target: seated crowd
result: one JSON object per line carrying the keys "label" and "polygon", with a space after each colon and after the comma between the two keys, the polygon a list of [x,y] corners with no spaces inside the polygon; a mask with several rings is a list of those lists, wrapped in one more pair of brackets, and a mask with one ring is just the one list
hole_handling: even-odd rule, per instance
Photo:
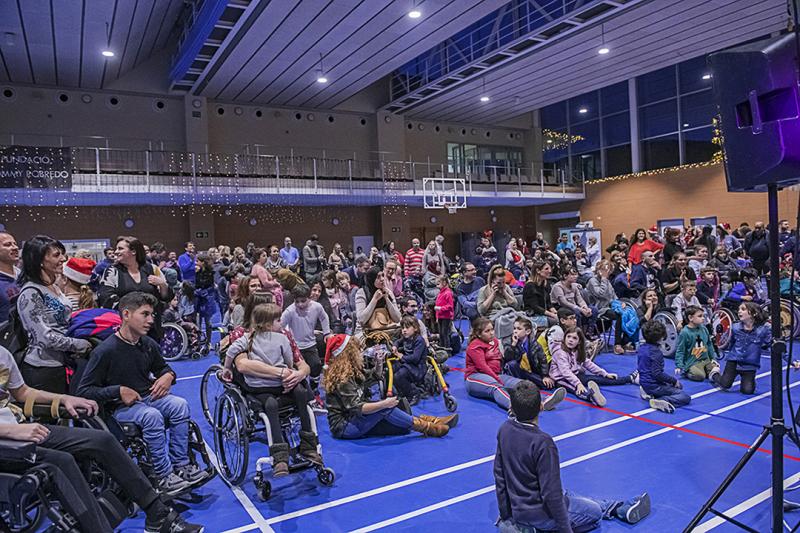
{"label": "seated crowd", "polygon": [[[41,235],[26,240],[21,252],[13,235],[0,232],[0,321],[7,332],[21,328],[25,338],[0,350],[0,438],[36,443],[39,461],[56,473],[59,496],[85,531],[111,531],[75,461],[88,458],[100,463],[147,515],[146,531],[202,531],[202,527],[187,523],[163,502],[197,483],[203,473],[188,461],[189,401],[170,392],[178,377],[161,355],[162,324],[173,321],[195,331],[208,351],[213,327],[222,324],[228,332],[222,379],[231,381],[237,374],[270,420],[273,475],[287,475],[289,446],[282,436],[277,412],[281,402],[295,405],[300,418],[299,453],[315,465],[323,462],[307,404],[327,416],[331,435],[339,440],[417,432],[441,438],[457,425],[458,415],[443,417],[414,414],[411,409],[425,394],[430,354],[446,373],[445,360],[465,348],[464,383],[469,396],[492,401],[516,417],[500,429],[495,467],[502,530],[525,531],[525,527],[565,530],[581,516],[593,523],[612,516],[634,523],[650,510],[646,494],[629,501],[594,500],[561,491],[556,445],[536,427],[539,410],[551,410],[569,394],[600,407],[607,403],[600,387],[634,385],[653,408],[667,412],[690,403],[679,376],[728,389],[739,374],[742,393],[753,394],[761,354],[771,339],[760,305],[765,300],[759,277],[767,271],[766,228],[759,222],[751,232],[745,223],[733,233],[727,225],[695,229],[636,230],[631,239],[618,234],[603,255],[596,237],[563,234],[553,249],[539,233],[530,243],[513,237],[499,254],[488,231],[468,262],[446,254],[442,235],[423,246],[416,237],[404,254],[391,242],[381,248],[345,252],[337,242],[328,255],[314,234],[299,251],[287,236],[282,246],[217,247],[200,252],[188,241],[181,256],[156,242],[150,248],[134,237],[120,236],[98,264],[81,251],[70,258],[59,240]],[[96,413],[139,426],[152,456],[155,483],[146,479],[116,440],[100,430],[26,423],[10,400],[60,403],[71,413]],[[381,378],[363,356],[370,334],[386,331],[393,340],[387,348],[394,365],[394,393],[375,399],[370,385]],[[724,370],[719,368],[712,337],[705,326],[710,312],[726,303],[738,314]],[[674,362],[681,376],[666,373],[659,344],[667,334],[656,313],[671,308],[681,325]],[[626,375],[609,372],[594,360],[604,346],[603,335],[613,330],[613,354],[636,354]],[[111,308],[115,318],[89,336],[78,333],[77,322],[105,318]],[[779,237],[789,260],[794,256],[795,235],[782,220]],[[523,481],[541,492],[536,506],[515,487]],[[472,327],[465,347],[459,338],[458,319],[468,319]],[[796,282],[781,271],[787,291]]]}

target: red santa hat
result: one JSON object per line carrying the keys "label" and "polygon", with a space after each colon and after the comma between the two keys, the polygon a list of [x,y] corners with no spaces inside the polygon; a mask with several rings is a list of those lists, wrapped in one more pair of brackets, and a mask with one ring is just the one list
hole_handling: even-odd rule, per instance
{"label": "red santa hat", "polygon": [[334,334],[329,337],[326,344],[325,364],[327,365],[328,362],[331,357],[336,357],[342,353],[351,339],[351,335],[339,334]]}
{"label": "red santa hat", "polygon": [[81,258],[73,257],[68,259],[63,268],[63,273],[65,277],[79,284],[83,285],[88,284],[91,278],[92,272],[97,263],[94,260],[86,258]]}

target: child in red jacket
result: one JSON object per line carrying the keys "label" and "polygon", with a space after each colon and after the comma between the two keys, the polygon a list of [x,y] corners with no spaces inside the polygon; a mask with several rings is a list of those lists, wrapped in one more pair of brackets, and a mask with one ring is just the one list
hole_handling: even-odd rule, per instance
{"label": "child in red jacket", "polygon": [[[493,323],[485,317],[478,317],[473,321],[466,353],[465,366],[465,387],[469,395],[477,398],[490,399],[506,410],[510,408],[510,398],[507,389],[512,389],[523,380],[501,373],[501,367],[503,360],[500,341],[495,337]],[[543,410],[551,410],[565,398],[566,390],[561,386],[543,401],[542,406]]]}
{"label": "child in red jacket", "polygon": [[439,343],[441,347],[454,353],[451,349],[450,340],[453,318],[454,320],[454,298],[453,293],[449,286],[449,281],[447,276],[442,275],[437,278],[437,285],[439,292],[435,301],[435,317],[438,323],[439,339]]}

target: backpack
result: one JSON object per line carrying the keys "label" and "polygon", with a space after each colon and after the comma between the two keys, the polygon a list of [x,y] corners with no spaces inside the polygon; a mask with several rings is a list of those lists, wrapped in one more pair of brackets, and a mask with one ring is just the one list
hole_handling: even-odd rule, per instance
{"label": "backpack", "polygon": [[0,345],[10,352],[18,366],[22,363],[27,349],[29,340],[27,331],[25,330],[20,316],[18,311],[17,302],[20,295],[27,289],[33,289],[44,299],[43,293],[36,287],[27,287],[19,292],[12,301],[8,320],[0,325]]}

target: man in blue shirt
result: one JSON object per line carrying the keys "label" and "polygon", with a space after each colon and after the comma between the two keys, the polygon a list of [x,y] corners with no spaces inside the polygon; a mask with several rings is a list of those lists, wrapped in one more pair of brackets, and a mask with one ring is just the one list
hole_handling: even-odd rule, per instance
{"label": "man in blue shirt", "polygon": [[94,267],[88,286],[96,293],[99,289],[99,283],[105,272],[115,261],[115,250],[111,247],[105,247],[103,251],[105,257]]}
{"label": "man in blue shirt", "polygon": [[569,240],[567,233],[562,233],[556,247],[556,253],[560,253],[567,249],[574,249],[573,245]]}
{"label": "man in blue shirt", "polygon": [[7,321],[9,312],[11,307],[11,301],[20,293],[20,288],[16,281],[19,274],[19,270],[16,265],[19,259],[19,248],[15,239],[10,233],[0,232],[0,323]]}
{"label": "man in blue shirt", "polygon": [[195,284],[196,272],[195,247],[194,243],[190,241],[185,243],[185,253],[179,256],[178,260],[183,280]]}
{"label": "man in blue shirt", "polygon": [[286,264],[288,268],[295,272],[297,272],[299,268],[299,263],[300,257],[298,249],[292,246],[292,242],[291,238],[287,236],[284,241],[285,246],[280,251],[280,255]]}

